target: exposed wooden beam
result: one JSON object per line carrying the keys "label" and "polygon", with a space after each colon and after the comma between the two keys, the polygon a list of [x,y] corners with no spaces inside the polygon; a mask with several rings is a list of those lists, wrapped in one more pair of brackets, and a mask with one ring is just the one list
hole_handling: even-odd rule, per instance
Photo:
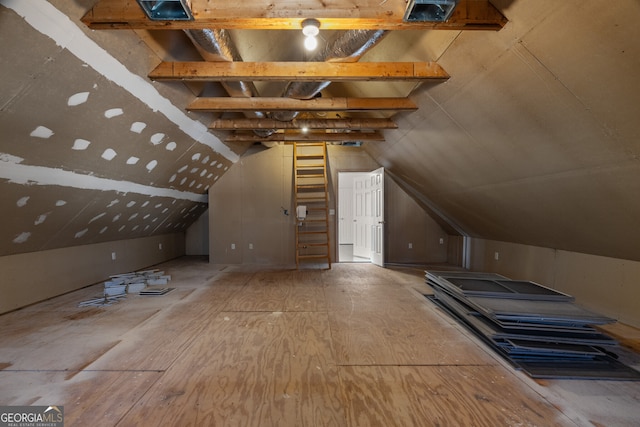
{"label": "exposed wooden beam", "polygon": [[355,81],[415,81],[437,79],[446,79],[450,77],[436,62],[355,62],[351,63],[325,62],[225,62],[192,61],[188,62],[162,62],[148,74],[149,78],[160,81],[173,80],[204,81]]}
{"label": "exposed wooden beam", "polygon": [[402,111],[413,111],[418,109],[417,105],[410,98],[348,98],[344,97],[326,98],[315,98],[306,100],[278,97],[204,97],[195,99],[186,109],[196,111],[219,112],[273,111],[352,111],[350,112],[387,110]]}
{"label": "exposed wooden beam", "polygon": [[508,20],[487,0],[460,0],[449,21],[437,23],[431,22],[403,22],[403,17],[406,6],[406,0],[359,0],[356,8],[352,2],[319,2],[315,0],[301,0],[294,2],[275,2],[271,0],[253,0],[242,2],[199,0],[192,0],[193,21],[150,21],[134,0],[100,0],[81,20],[92,29],[152,29],[156,30],[199,29],[207,28],[222,29],[300,30],[302,21],[307,18],[317,18],[321,23],[321,30],[346,30],[353,29],[376,30],[408,30],[431,29],[460,30],[500,30]]}
{"label": "exposed wooden beam", "polygon": [[241,119],[220,119],[213,121],[208,128],[220,130],[243,130],[266,129],[300,129],[304,128],[313,129],[351,129],[355,130],[368,129],[396,129],[397,125],[392,120],[386,119],[360,119],[356,118],[344,119],[296,119],[292,121],[280,121],[272,119],[239,118]]}
{"label": "exposed wooden beam", "polygon": [[377,131],[367,132],[351,131],[353,132],[310,132],[306,133],[298,132],[275,133],[267,137],[260,137],[253,133],[245,132],[237,132],[225,138],[225,142],[282,142],[305,141],[345,142],[346,141],[384,141],[385,139],[382,133]]}

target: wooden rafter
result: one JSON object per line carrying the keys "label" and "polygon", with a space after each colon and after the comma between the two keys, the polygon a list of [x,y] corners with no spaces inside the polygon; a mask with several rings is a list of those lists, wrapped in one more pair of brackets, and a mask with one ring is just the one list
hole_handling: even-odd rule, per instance
{"label": "wooden rafter", "polygon": [[186,109],[196,111],[219,112],[273,111],[338,111],[353,112],[386,110],[391,111],[415,111],[418,107],[410,98],[348,98],[344,97],[326,98],[315,98],[306,100],[278,97],[204,97],[195,99]]}
{"label": "wooden rafter", "polygon": [[225,142],[282,142],[305,141],[342,142],[349,141],[385,141],[384,136],[379,131],[367,132],[354,131],[350,132],[310,132],[306,133],[300,132],[288,132],[285,133],[279,132],[266,137],[258,137],[255,133],[243,132],[237,132],[225,138]]}
{"label": "wooden rafter", "polygon": [[508,20],[487,0],[460,0],[448,22],[437,23],[431,22],[403,22],[403,17],[406,6],[406,0],[360,0],[355,8],[353,2],[319,2],[315,0],[301,0],[294,2],[275,2],[271,0],[251,0],[243,2],[192,0],[193,21],[152,21],[148,19],[134,0],[100,0],[81,20],[92,29],[149,29],[162,30],[215,28],[227,29],[300,30],[302,19],[315,18],[321,21],[321,30],[344,30],[355,29],[378,30],[414,30],[435,29],[458,30],[500,30]]}
{"label": "wooden rafter", "polygon": [[225,62],[191,61],[189,62],[162,62],[147,75],[154,80],[225,81],[374,81],[392,80],[397,81],[416,81],[437,79],[442,80],[450,77],[436,62],[356,62],[352,63],[322,62]]}
{"label": "wooden rafter", "polygon": [[386,119],[376,119],[372,118],[362,119],[355,118],[345,119],[296,119],[292,121],[280,121],[273,119],[240,118],[242,119],[220,119],[213,121],[208,128],[220,130],[243,130],[266,129],[300,129],[304,128],[313,129],[351,129],[355,130],[370,129],[396,129],[397,125],[392,120]]}

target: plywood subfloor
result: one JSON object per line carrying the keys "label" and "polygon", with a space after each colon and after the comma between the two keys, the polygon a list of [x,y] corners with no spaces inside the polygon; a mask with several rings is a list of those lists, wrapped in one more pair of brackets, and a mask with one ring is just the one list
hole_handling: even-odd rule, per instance
{"label": "plywood subfloor", "polygon": [[175,291],[160,297],[130,296],[119,304],[102,308],[78,308],[76,303],[99,290],[99,286],[77,291],[0,317],[0,405],[65,405],[66,425],[131,426],[426,426],[439,425],[610,426],[637,425],[640,420],[640,383],[595,381],[552,381],[537,383],[511,368],[421,295],[429,290],[419,269],[384,269],[368,264],[335,264],[331,270],[301,271],[267,268],[210,265],[197,258],[183,258],[159,266],[173,277]]}

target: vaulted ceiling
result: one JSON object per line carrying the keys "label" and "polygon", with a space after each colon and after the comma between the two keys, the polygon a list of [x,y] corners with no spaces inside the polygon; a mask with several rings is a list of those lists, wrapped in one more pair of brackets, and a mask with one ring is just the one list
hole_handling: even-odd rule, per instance
{"label": "vaulted ceiling", "polygon": [[[194,21],[150,23],[133,0],[0,0],[1,71],[0,92],[0,255],[34,251],[185,230],[206,208],[206,191],[257,141],[268,145],[296,138],[363,142],[362,147],[453,233],[629,259],[640,260],[640,125],[636,118],[640,102],[640,44],[640,6],[635,0],[621,0],[614,3],[540,0],[462,0],[449,22],[441,24],[403,24],[404,0],[273,3],[268,1],[230,2],[193,0]],[[353,30],[385,33],[357,54],[318,57],[303,50],[300,23],[305,18],[319,18],[321,50],[334,47]],[[237,51],[234,60],[209,58],[189,33],[203,28],[225,30]],[[301,78],[332,82],[303,96],[285,96],[288,83]],[[252,82],[256,90],[248,101],[223,82]],[[314,129],[306,136],[298,129],[305,125]],[[281,114],[289,115],[288,120],[274,120]]]}

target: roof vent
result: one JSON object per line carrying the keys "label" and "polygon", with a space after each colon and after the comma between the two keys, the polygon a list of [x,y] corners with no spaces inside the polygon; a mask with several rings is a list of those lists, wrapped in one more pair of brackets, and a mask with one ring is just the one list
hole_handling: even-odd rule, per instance
{"label": "roof vent", "polygon": [[443,22],[448,20],[457,4],[458,0],[409,0],[403,19],[406,22]]}
{"label": "roof vent", "polygon": [[191,0],[137,0],[138,3],[150,20],[159,21],[188,20],[194,20],[190,6]]}

